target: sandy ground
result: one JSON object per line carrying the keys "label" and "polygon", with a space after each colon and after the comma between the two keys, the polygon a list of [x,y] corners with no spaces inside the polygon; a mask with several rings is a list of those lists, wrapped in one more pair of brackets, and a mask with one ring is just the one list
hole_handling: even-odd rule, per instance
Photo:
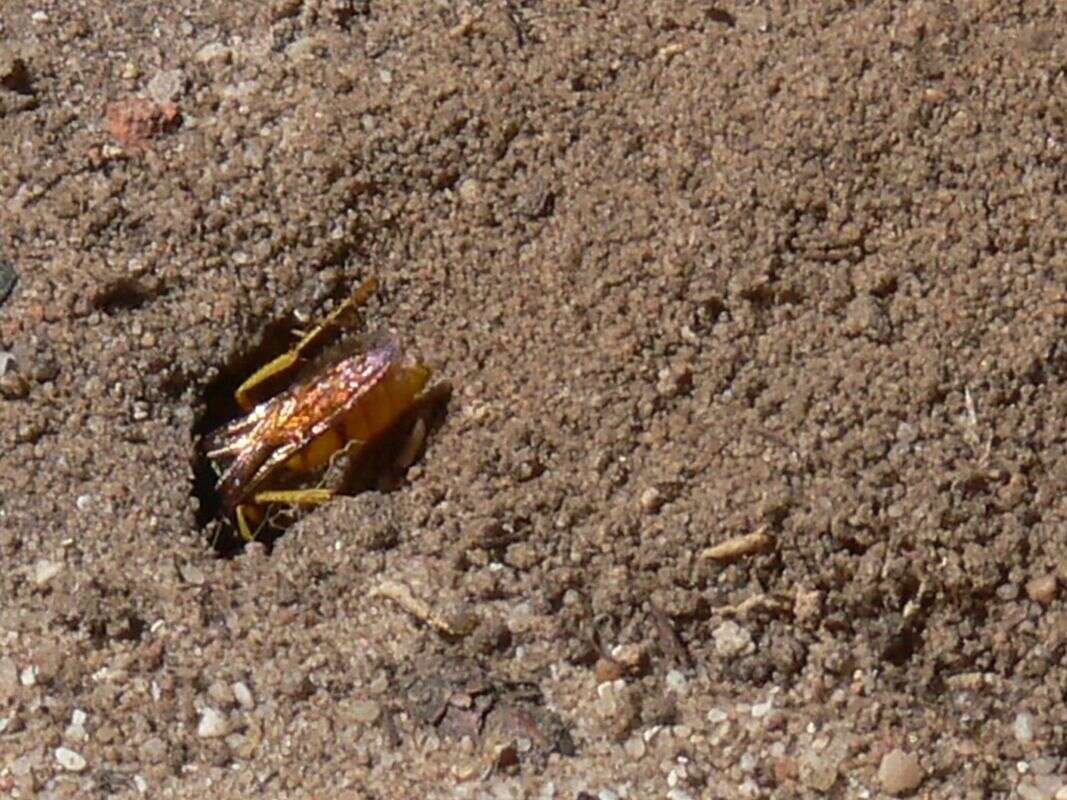
{"label": "sandy ground", "polygon": [[[0,10],[0,260],[19,277],[0,312],[0,797],[630,798],[877,797],[891,791],[931,798],[1067,797],[1067,433],[1067,261],[1065,11],[1057,2],[447,2],[331,0],[7,3]],[[196,436],[225,413],[224,390],[372,273],[384,286],[367,311],[368,326],[392,328],[454,391],[441,423],[397,488],[341,498],[303,516],[275,543],[220,556],[194,469]],[[755,546],[723,559],[706,550],[752,533]]]}

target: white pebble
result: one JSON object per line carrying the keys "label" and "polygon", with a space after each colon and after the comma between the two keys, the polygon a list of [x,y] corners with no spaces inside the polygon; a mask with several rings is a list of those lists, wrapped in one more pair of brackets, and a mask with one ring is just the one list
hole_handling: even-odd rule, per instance
{"label": "white pebble", "polygon": [[35,563],[33,581],[36,586],[43,586],[62,571],[63,567],[61,563],[45,559],[40,559]]}
{"label": "white pebble", "polygon": [[717,655],[725,659],[731,659],[754,651],[754,645],[750,633],[735,622],[728,620],[719,625],[712,633]]}
{"label": "white pebble", "polygon": [[765,702],[754,704],[751,709],[752,718],[759,719],[767,715],[771,710],[773,706],[773,697],[769,697]]}
{"label": "white pebble", "polygon": [[687,681],[683,673],[678,670],[670,670],[667,675],[665,681],[668,689],[677,693],[683,692],[687,685]]}
{"label": "white pebble", "polygon": [[23,669],[20,675],[20,682],[26,687],[36,686],[37,670],[36,666],[31,665]]}
{"label": "white pebble", "polygon": [[210,707],[205,707],[201,713],[201,719],[198,725],[197,734],[200,738],[217,738],[225,736],[229,731],[229,725],[225,717],[216,710]]}
{"label": "white pebble", "polygon": [[235,698],[239,705],[246,710],[252,710],[255,704],[253,696],[250,690],[245,683],[239,681],[233,684],[232,689]]}
{"label": "white pebble", "polygon": [[1016,717],[1013,724],[1013,732],[1016,739],[1020,744],[1028,744],[1034,739],[1033,726],[1033,719],[1032,715],[1026,712],[1020,712]]}
{"label": "white pebble", "polygon": [[638,760],[644,757],[646,750],[646,746],[644,742],[638,735],[628,740],[625,745],[625,749],[627,754],[631,759]]}
{"label": "white pebble", "polygon": [[706,718],[710,723],[714,724],[726,721],[729,717],[728,713],[724,710],[716,708],[712,708],[707,713]]}
{"label": "white pebble", "polygon": [[60,747],[55,750],[55,759],[63,769],[73,772],[80,772],[86,768],[87,764],[86,760],[77,752],[65,747]]}

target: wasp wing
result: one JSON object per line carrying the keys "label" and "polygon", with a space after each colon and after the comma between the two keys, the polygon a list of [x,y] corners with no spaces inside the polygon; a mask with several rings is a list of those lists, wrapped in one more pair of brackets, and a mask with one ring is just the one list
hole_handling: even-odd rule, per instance
{"label": "wasp wing", "polygon": [[[250,413],[251,425],[242,420],[222,429],[214,440],[219,446],[212,452],[233,458],[218,482],[217,489],[225,508],[231,511],[262,484],[274,470],[320,435],[338,425],[343,418],[384,375],[400,356],[399,344],[390,334],[369,339],[367,349],[337,362],[309,382],[295,385],[282,394],[263,403]],[[225,443],[228,436],[235,436],[231,442]]]}

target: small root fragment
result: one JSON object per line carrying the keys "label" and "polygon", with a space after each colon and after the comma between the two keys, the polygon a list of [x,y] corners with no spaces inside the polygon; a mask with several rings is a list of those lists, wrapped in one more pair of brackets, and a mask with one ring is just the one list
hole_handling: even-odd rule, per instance
{"label": "small root fragment", "polygon": [[735,605],[716,607],[715,613],[722,616],[731,616],[741,618],[747,618],[757,614],[776,615],[787,615],[792,613],[792,608],[787,600],[770,594],[759,594],[750,597]]}
{"label": "small root fragment", "polygon": [[701,556],[718,561],[730,561],[745,556],[763,552],[771,548],[774,542],[773,538],[765,532],[765,527],[752,533],[734,537],[704,550]]}
{"label": "small root fragment", "polygon": [[408,587],[396,581],[386,580],[381,583],[370,592],[370,598],[383,597],[393,600],[405,611],[420,620],[427,623],[448,636],[461,637],[468,635],[477,627],[478,619],[472,612],[464,611],[454,614],[443,614],[424,601],[414,596]]}

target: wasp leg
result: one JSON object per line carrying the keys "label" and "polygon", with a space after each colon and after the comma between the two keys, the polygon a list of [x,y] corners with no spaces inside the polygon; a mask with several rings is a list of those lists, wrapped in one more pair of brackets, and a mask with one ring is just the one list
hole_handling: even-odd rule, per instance
{"label": "wasp leg", "polygon": [[288,505],[317,505],[327,502],[335,495],[331,490],[324,488],[306,488],[304,489],[282,490],[274,490],[258,492],[253,496],[256,504],[274,503]]}
{"label": "wasp leg", "polygon": [[288,351],[266,364],[255,372],[239,386],[235,393],[235,398],[240,407],[247,412],[257,404],[254,395],[255,389],[265,382],[280,375],[289,370],[296,364],[305,351],[319,344],[340,322],[342,317],[363,305],[378,288],[377,280],[372,277],[364,281],[347,300],[342,303],[306,334]]}
{"label": "wasp leg", "polygon": [[[322,488],[309,488],[290,490],[274,490],[255,493],[252,498],[254,502],[237,505],[235,514],[240,535],[247,541],[255,541],[259,528],[266,516],[261,507],[267,504],[278,504],[294,506],[301,505],[320,505],[331,499],[335,495],[331,490]],[[256,531],[252,531],[255,525]]]}
{"label": "wasp leg", "polygon": [[[235,513],[239,533],[244,540],[250,542],[255,541],[259,526],[262,522],[264,517],[262,510],[257,507],[252,505],[243,504],[237,506]],[[256,526],[256,533],[253,532],[252,527],[249,523],[249,518],[253,519]]]}

